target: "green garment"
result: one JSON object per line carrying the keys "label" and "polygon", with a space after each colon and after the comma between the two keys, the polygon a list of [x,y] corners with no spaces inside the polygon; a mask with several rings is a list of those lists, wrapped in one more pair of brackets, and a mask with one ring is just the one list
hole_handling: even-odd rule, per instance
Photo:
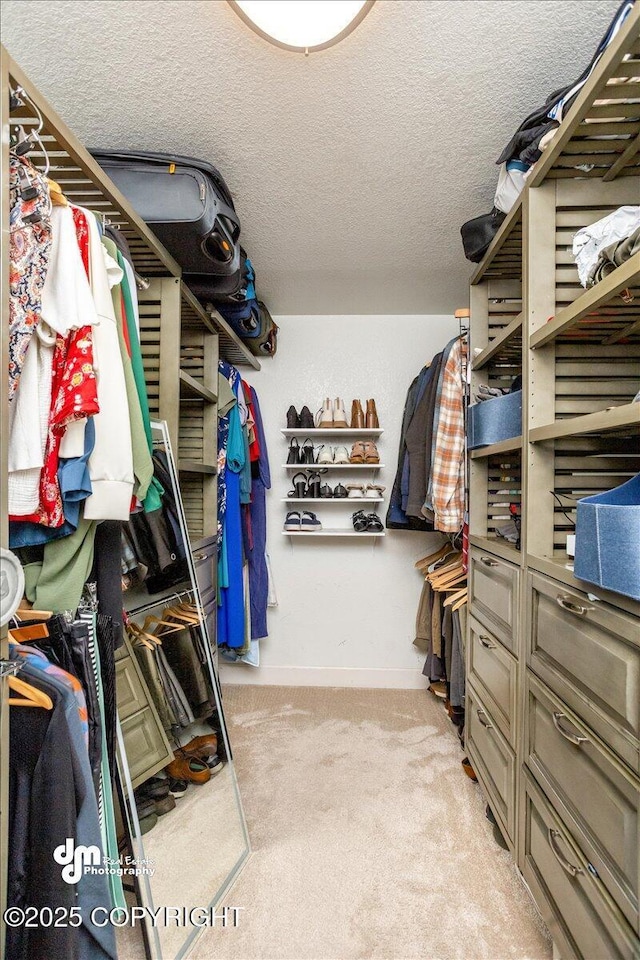
{"label": "green garment", "polygon": [[231,408],[238,402],[229,383],[228,379],[219,373],[218,378],[218,404],[217,402],[218,417],[222,418],[228,414]]}
{"label": "green garment", "polygon": [[[111,292],[118,334],[119,344],[124,373],[129,414],[133,459],[133,470],[135,479],[134,493],[142,502],[146,495],[153,476],[153,465],[145,432],[144,424],[131,361],[125,339],[121,304],[123,282],[112,287]],[[103,237],[102,244],[113,259],[117,260],[118,252],[115,244],[109,237]]]}
{"label": "green garment", "polygon": [[[131,353],[131,364],[136,386],[149,453],[153,455],[153,442],[149,407],[145,376],[132,292],[130,287],[124,259],[121,252],[117,250],[118,263],[123,271],[122,291]],[[162,497],[164,489],[157,477],[153,476],[143,503],[144,510],[147,514],[162,508]]]}
{"label": "green garment", "polygon": [[85,583],[90,574],[93,564],[95,535],[98,522],[83,519],[79,520],[78,529],[68,536],[47,542],[44,546],[42,561],[31,562],[24,565],[25,582],[25,594],[35,608],[61,613],[68,610],[75,614],[80,601]]}

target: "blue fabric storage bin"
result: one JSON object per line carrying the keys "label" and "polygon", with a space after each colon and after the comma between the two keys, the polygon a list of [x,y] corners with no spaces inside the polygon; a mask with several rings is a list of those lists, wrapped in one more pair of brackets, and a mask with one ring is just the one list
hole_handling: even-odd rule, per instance
{"label": "blue fabric storage bin", "polygon": [[632,479],[609,491],[582,499],[577,503],[576,536],[574,571],[576,577],[640,601],[640,473]]}
{"label": "blue fabric storage bin", "polygon": [[480,402],[469,407],[468,437],[468,448],[472,449],[500,442],[521,435],[522,431],[522,390]]}

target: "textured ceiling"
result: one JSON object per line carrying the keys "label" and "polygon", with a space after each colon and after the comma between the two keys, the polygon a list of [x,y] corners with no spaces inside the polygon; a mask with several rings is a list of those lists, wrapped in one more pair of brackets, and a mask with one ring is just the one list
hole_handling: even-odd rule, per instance
{"label": "textured ceiling", "polygon": [[552,90],[579,75],[618,4],[612,0],[379,0],[357,30],[339,45],[307,57],[278,49],[252,33],[223,0],[49,0],[37,3],[7,0],[0,5],[2,41],[84,143],[94,146],[152,149],[204,157],[219,166],[233,192],[242,223],[243,239],[257,270],[258,290],[275,314],[446,313],[467,302],[470,265],[464,258],[459,237],[460,223],[490,209],[497,173],[494,160],[522,118]]}

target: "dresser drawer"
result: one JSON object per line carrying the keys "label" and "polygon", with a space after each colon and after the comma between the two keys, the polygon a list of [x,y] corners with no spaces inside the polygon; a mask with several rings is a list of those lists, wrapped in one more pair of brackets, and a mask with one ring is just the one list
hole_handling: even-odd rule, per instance
{"label": "dresser drawer", "polygon": [[597,743],[594,736],[561,701],[544,688],[534,677],[528,677],[528,702],[524,745],[526,762],[580,848],[634,929],[638,930],[638,886],[640,871],[640,784],[614,756]]}
{"label": "dresser drawer", "polygon": [[216,537],[210,537],[202,540],[192,547],[192,557],[195,569],[197,582],[199,591],[202,596],[214,588],[217,580],[216,574],[217,560],[217,546]]}
{"label": "dresser drawer", "polygon": [[515,748],[517,676],[517,661],[491,632],[471,616],[469,623],[469,647],[468,674],[474,687],[479,690],[499,729],[512,746]]}
{"label": "dresser drawer", "polygon": [[640,772],[640,621],[598,601],[591,601],[586,594],[575,591],[531,571],[528,577],[528,633],[530,641],[527,657],[530,667],[636,772]]}
{"label": "dresser drawer", "polygon": [[532,781],[526,775],[522,795],[524,814],[521,836],[522,850],[520,860],[524,879],[531,891],[563,960],[637,960],[639,943],[637,937],[621,915],[609,902],[599,879],[590,872],[588,864],[570,838],[568,833]]}
{"label": "dresser drawer", "polygon": [[515,817],[514,803],[515,797],[515,756],[508,743],[499,731],[495,722],[485,704],[481,701],[473,688],[468,685],[465,711],[466,745],[470,760],[488,798],[494,814],[499,822],[505,836],[513,842]]}
{"label": "dresser drawer", "polygon": [[516,652],[519,568],[486,552],[472,548],[470,555],[470,612],[493,630],[497,637],[512,651]]}

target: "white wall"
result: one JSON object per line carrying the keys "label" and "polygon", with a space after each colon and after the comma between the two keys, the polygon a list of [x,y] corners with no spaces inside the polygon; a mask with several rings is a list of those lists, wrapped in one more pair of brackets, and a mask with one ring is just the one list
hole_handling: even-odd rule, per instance
{"label": "white wall", "polygon": [[[458,330],[453,317],[405,316],[329,316],[277,317],[280,328],[278,352],[273,360],[264,360],[261,371],[246,376],[259,393],[271,461],[272,488],[268,495],[268,544],[279,604],[269,611],[269,638],[261,641],[261,666],[256,668],[245,665],[222,665],[222,682],[348,686],[419,687],[424,684],[421,671],[424,658],[413,646],[415,615],[422,582],[412,565],[439,535],[389,530],[385,539],[291,538],[281,535],[287,505],[280,502],[289,490],[291,473],[283,470],[288,447],[280,431],[286,424],[286,411],[292,402],[298,410],[306,403],[314,414],[325,396],[343,398],[349,417],[352,399],[375,397],[382,429],[379,447],[383,468],[378,479],[387,487],[378,511],[383,519],[395,474],[402,415],[408,386],[420,369]],[[354,506],[315,505],[315,511],[326,526],[350,525]],[[359,474],[333,471],[326,475],[331,485]]]}

